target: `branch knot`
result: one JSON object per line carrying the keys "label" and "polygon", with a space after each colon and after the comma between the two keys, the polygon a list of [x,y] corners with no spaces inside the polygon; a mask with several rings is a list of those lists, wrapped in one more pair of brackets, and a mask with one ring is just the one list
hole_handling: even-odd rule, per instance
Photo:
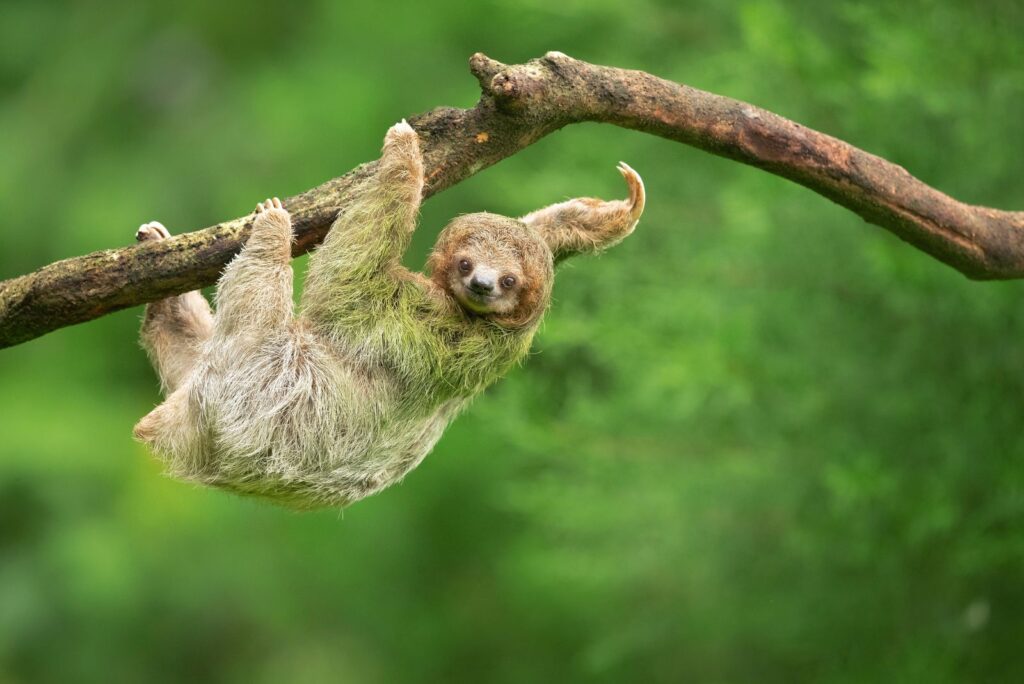
{"label": "branch knot", "polygon": [[507,66],[490,58],[481,52],[477,52],[470,57],[469,64],[471,73],[475,76],[480,84],[482,89],[485,93],[489,93],[492,80],[497,73]]}

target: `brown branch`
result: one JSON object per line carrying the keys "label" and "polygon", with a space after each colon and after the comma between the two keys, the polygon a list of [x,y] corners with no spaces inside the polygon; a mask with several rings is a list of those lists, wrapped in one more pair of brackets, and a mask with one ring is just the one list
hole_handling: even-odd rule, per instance
{"label": "brown branch", "polygon": [[[583,121],[605,122],[674,140],[769,171],[804,185],[889,231],[973,279],[1003,279],[1024,277],[1024,212],[1009,212],[964,204],[920,182],[899,166],[752,105],[670,82],[643,72],[597,66],[554,52],[522,65],[504,65],[477,53],[469,63],[482,88],[481,98],[472,109],[439,108],[409,119],[423,141],[428,181],[424,196],[436,194],[568,124]],[[0,282],[0,347],[14,345],[54,330],[122,309],[214,283],[220,271],[243,244],[249,227],[247,217],[169,239],[107,250],[50,264],[28,275]],[[351,183],[372,170],[373,162],[285,201],[295,220],[296,256],[319,244],[339,211],[343,211]]]}

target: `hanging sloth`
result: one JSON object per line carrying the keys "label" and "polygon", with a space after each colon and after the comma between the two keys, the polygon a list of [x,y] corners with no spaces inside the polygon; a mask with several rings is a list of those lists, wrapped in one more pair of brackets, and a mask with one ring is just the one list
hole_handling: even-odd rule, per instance
{"label": "hanging sloth", "polygon": [[[645,205],[641,176],[623,163],[618,167],[629,187],[630,199],[610,202],[587,198],[565,201],[515,219],[484,212],[456,217],[442,232],[428,260],[428,275],[411,272],[399,263],[415,228],[424,180],[418,134],[404,121],[388,130],[377,170],[354,187],[348,202],[310,262],[299,313],[293,311],[290,215],[277,198],[258,204],[249,239],[221,276],[215,296],[216,314],[198,290],[149,304],[141,330],[142,342],[159,374],[166,399],[135,426],[135,435],[160,455],[172,477],[269,499],[294,508],[345,506],[396,483],[425,458],[452,419],[479,393],[524,359],[550,299],[555,263],[576,253],[595,252],[621,241],[633,231]],[[170,234],[154,221],[137,230],[138,241],[164,239]]]}

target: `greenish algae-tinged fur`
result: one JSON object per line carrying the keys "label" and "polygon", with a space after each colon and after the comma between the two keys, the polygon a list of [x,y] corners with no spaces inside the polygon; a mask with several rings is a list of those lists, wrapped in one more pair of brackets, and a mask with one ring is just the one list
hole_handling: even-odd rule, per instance
{"label": "greenish algae-tinged fur", "polygon": [[[478,394],[524,359],[550,299],[555,259],[611,246],[632,232],[643,209],[643,182],[629,166],[619,166],[630,188],[630,199],[607,202],[586,197],[557,204],[517,219],[482,212],[458,217],[443,231],[429,259],[430,277],[404,269],[400,262],[415,226],[424,180],[418,134],[404,121],[388,131],[381,160],[351,189],[350,200],[311,259],[299,313],[293,312],[291,258],[293,230],[290,214],[276,198],[258,205],[248,241],[218,282],[215,315],[197,291],[163,299],[148,306],[141,335],[168,398],[139,422],[134,433],[155,451],[176,478],[272,500],[294,508],[349,505],[398,481],[423,460],[453,418]],[[153,222],[140,229],[139,240],[166,241],[167,230]]]}

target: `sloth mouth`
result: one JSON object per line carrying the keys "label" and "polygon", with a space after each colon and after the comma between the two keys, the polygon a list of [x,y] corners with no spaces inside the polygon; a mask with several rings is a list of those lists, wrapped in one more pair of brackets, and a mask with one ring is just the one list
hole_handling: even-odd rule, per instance
{"label": "sloth mouth", "polygon": [[476,301],[485,302],[490,302],[496,299],[497,297],[494,293],[478,291],[472,288],[466,288],[465,293],[468,297]]}
{"label": "sloth mouth", "polygon": [[458,299],[469,309],[478,313],[489,312],[498,296],[492,293],[480,293],[466,287],[462,287],[459,291],[459,295]]}

